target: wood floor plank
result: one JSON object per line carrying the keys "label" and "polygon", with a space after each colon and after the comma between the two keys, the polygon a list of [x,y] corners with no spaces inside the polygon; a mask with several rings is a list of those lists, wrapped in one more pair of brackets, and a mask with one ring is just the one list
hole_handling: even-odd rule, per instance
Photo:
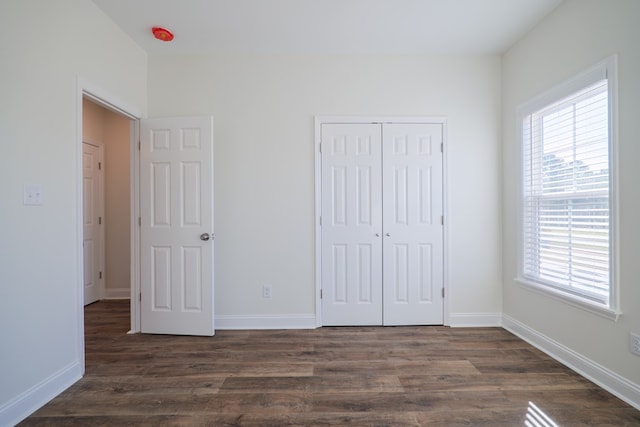
{"label": "wood floor plank", "polygon": [[237,414],[272,414],[276,415],[286,413],[300,413],[309,412],[311,405],[311,393],[298,393],[289,391],[278,393],[262,393],[259,389],[251,393],[224,393],[218,394],[215,398],[210,400],[207,406],[204,410],[205,413],[226,414],[232,413]]}
{"label": "wood floor plank", "polygon": [[36,417],[87,416],[95,416],[99,415],[110,416],[135,415],[181,414],[206,413],[206,409],[213,400],[213,395],[174,395],[166,393],[151,395],[131,395],[123,396],[116,393],[104,393],[99,395],[84,396],[80,399],[71,399],[63,396],[55,399],[36,412]]}
{"label": "wood floor plank", "polygon": [[[187,362],[179,364],[180,374],[190,376],[204,374],[215,376],[246,376],[250,377],[265,376],[309,376],[313,375],[313,365],[308,362],[299,362],[295,363],[287,362],[266,362],[257,363],[235,362],[218,362],[213,358],[208,362],[201,362],[191,363]],[[176,369],[176,364],[159,362],[149,367],[145,374],[156,377],[159,376],[168,376],[175,375]]]}
{"label": "wood floor plank", "polygon": [[523,426],[532,402],[561,426],[640,426],[640,412],[501,328],[395,327],[332,327],[313,330],[237,331],[218,331],[214,337],[187,337],[160,335],[127,334],[129,326],[129,301],[104,301],[85,307],[85,331],[86,373],[82,379],[24,421],[23,426],[341,426]]}
{"label": "wood floor plank", "polygon": [[395,413],[414,412],[443,412],[447,413],[460,410],[501,410],[513,408],[513,403],[502,391],[485,391],[481,393],[471,392],[422,392],[400,393],[377,393],[365,392],[345,394],[314,394],[313,399],[313,411],[318,412],[342,412],[346,411],[355,412]]}
{"label": "wood floor plank", "polygon": [[469,361],[463,360],[430,360],[408,361],[390,361],[384,360],[380,361],[363,359],[363,360],[348,361],[324,362],[316,363],[314,373],[319,376],[340,375],[352,375],[357,374],[369,376],[379,374],[404,376],[408,375],[433,374],[437,373],[442,375],[455,374],[476,375],[481,373]]}
{"label": "wood floor plank", "polygon": [[221,393],[245,393],[258,390],[262,393],[281,393],[285,392],[308,393],[313,390],[317,377],[309,376],[300,376],[296,377],[227,377],[221,387]]}
{"label": "wood floor plank", "polygon": [[490,391],[526,390],[531,391],[560,390],[584,390],[594,385],[586,381],[580,381],[574,377],[564,373],[554,374],[525,373],[520,375],[502,374],[472,375],[425,375],[401,376],[399,379],[405,391],[409,392],[432,391],[473,391],[477,392]]}
{"label": "wood floor plank", "polygon": [[189,395],[205,395],[217,393],[226,378],[207,375],[190,376],[145,377],[142,381],[139,376],[128,375],[122,376],[94,377],[91,381],[79,381],[66,391],[64,395],[72,399],[83,399],[89,394],[112,394],[124,397],[134,395],[160,395],[164,393],[174,395],[184,394]]}
{"label": "wood floor plank", "polygon": [[280,377],[231,377],[226,379],[220,389],[221,393],[245,393],[249,390],[259,390],[263,393],[275,393],[289,391],[318,393],[336,391],[342,393],[367,391],[397,393],[405,390],[400,381],[399,377],[392,375],[363,376],[359,375],[344,375],[341,376]]}

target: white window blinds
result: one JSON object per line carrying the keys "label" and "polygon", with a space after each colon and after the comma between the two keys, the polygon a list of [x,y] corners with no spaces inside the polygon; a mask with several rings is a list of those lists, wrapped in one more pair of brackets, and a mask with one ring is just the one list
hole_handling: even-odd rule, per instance
{"label": "white window blinds", "polygon": [[572,94],[524,116],[523,127],[523,230],[522,275],[525,280],[547,286],[609,306],[610,288],[610,245],[609,96],[608,79],[602,79]]}

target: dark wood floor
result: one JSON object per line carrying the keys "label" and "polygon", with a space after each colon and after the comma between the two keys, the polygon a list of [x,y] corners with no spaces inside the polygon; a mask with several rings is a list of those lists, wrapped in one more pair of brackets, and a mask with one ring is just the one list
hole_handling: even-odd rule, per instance
{"label": "dark wood floor", "polygon": [[104,301],[86,307],[86,375],[73,386],[23,422],[24,426],[60,425],[69,426],[156,426],[160,425],[261,426],[523,426],[526,416],[538,415],[537,407],[560,426],[640,426],[640,412],[566,368],[503,329],[497,328],[452,329],[445,327],[350,327],[309,330],[249,331],[218,331],[213,338],[126,334],[129,324],[129,301]]}

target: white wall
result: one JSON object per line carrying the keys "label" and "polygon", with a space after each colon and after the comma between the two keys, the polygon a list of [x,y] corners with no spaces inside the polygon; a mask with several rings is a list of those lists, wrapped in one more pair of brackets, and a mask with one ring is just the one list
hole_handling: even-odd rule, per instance
{"label": "white wall", "polygon": [[107,233],[106,238],[106,269],[105,298],[130,298],[131,272],[131,215],[130,190],[131,182],[130,175],[131,121],[127,118],[107,110],[105,117],[105,174],[106,178],[105,187],[105,209]]}
{"label": "white wall", "polygon": [[102,298],[129,298],[131,277],[130,258],[131,249],[130,228],[131,209],[130,204],[130,141],[131,137],[130,132],[131,120],[126,117],[109,110],[91,101],[83,99],[83,138],[87,141],[103,144],[104,150],[104,205],[105,247],[104,286]]}
{"label": "white wall", "polygon": [[[149,56],[149,117],[212,114],[215,122],[215,156],[216,314],[224,316],[314,314],[314,115],[445,115],[448,119],[448,155],[449,305],[455,323],[486,321],[495,322],[501,309],[500,232],[500,57],[289,55],[193,55]],[[273,299],[261,299],[261,288],[264,283],[273,284]]]}
{"label": "white wall", "polygon": [[[638,195],[640,147],[637,140],[640,133],[640,27],[637,22],[640,12],[640,3],[636,0],[576,0],[566,2],[533,31],[505,54],[503,60],[503,121],[504,125],[503,172],[504,225],[503,238],[504,313],[529,334],[549,343],[567,356],[571,354],[584,363],[595,362],[595,374],[610,371],[622,377],[612,386],[626,390],[627,400],[635,399],[636,405],[640,408],[640,359],[629,352],[629,330],[640,334],[640,287],[638,281],[640,270],[638,259],[640,252],[640,199]],[[538,94],[588,68],[614,53],[618,54],[618,124],[619,231],[619,274],[622,318],[614,322],[530,291],[515,283],[517,269],[518,195],[520,148],[515,117],[517,106]]]}
{"label": "white wall", "polygon": [[[77,379],[82,373],[82,338],[77,326],[81,323],[79,229],[79,165],[80,160],[77,76],[144,114],[146,110],[146,55],[88,0],[33,1],[27,0],[0,1],[0,49],[2,65],[0,69],[0,204],[0,425],[12,424]],[[43,185],[44,201],[43,206],[22,206],[22,192],[24,183]]]}

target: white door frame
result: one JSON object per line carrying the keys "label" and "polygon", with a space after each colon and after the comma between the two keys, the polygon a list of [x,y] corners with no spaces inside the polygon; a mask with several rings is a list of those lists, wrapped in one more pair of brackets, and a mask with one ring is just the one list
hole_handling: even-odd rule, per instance
{"label": "white door frame", "polygon": [[84,287],[83,282],[84,272],[82,243],[83,238],[82,185],[82,145],[83,141],[82,128],[83,111],[82,102],[84,97],[105,108],[126,117],[132,121],[130,137],[130,164],[131,180],[130,184],[131,220],[131,326],[130,333],[139,332],[140,328],[140,320],[139,315],[140,309],[138,296],[140,292],[139,255],[140,238],[137,218],[139,217],[139,178],[138,174],[139,154],[137,147],[139,132],[139,121],[143,114],[138,109],[126,104],[109,92],[89,82],[78,76],[76,80],[76,233],[76,263],[78,267],[76,276],[77,296],[77,331],[79,343],[78,350],[78,359],[81,363],[81,368],[83,375],[85,370],[84,353],[84,308],[83,301]]}
{"label": "white door frame", "polygon": [[447,119],[442,116],[315,116],[315,145],[314,149],[315,171],[315,293],[315,306],[316,326],[320,328],[323,324],[321,295],[322,283],[321,273],[322,269],[321,257],[322,249],[320,220],[322,209],[321,187],[322,175],[322,159],[320,151],[321,137],[321,125],[325,124],[396,123],[422,123],[441,124],[443,128],[443,209],[444,216],[443,241],[443,285],[445,292],[445,297],[443,305],[443,325],[450,325],[449,315],[448,262],[448,214],[448,196],[447,141]]}

